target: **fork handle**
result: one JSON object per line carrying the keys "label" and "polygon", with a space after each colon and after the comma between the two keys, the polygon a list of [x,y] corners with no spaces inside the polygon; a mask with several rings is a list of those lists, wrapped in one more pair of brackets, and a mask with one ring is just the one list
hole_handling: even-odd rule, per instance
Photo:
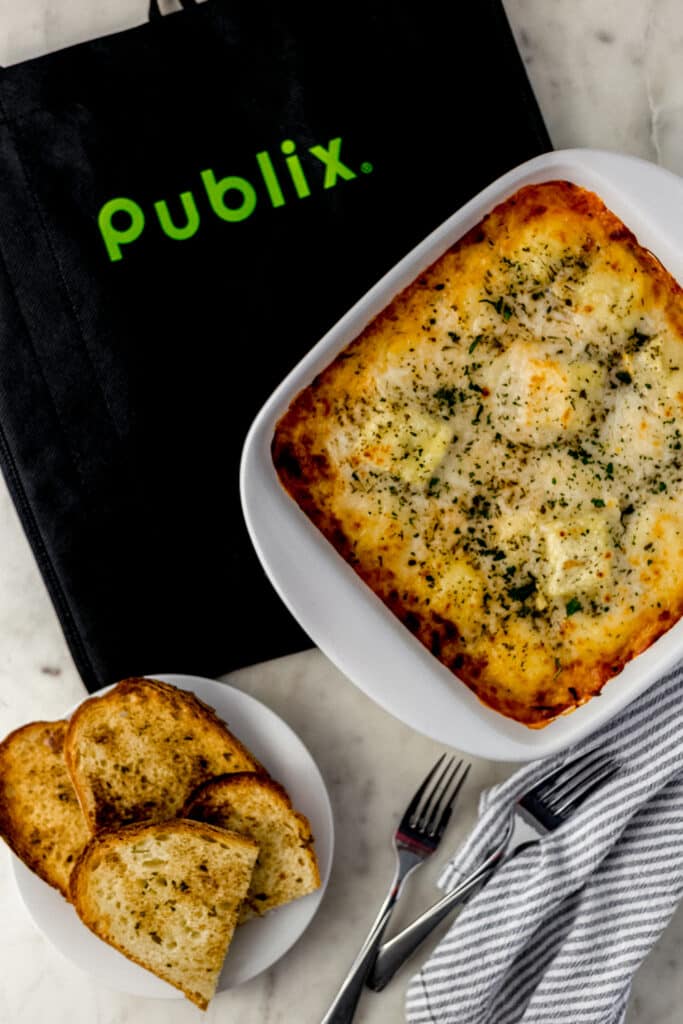
{"label": "fork handle", "polygon": [[488,880],[500,863],[500,857],[488,859],[461,884],[434,904],[410,925],[381,947],[375,961],[371,974],[366,980],[367,985],[374,991],[381,991],[388,983],[397,971],[412,955],[438,924],[479,885]]}
{"label": "fork handle", "polygon": [[359,999],[370,971],[385,929],[400,891],[399,885],[394,884],[378,913],[372,926],[333,1002],[320,1024],[351,1024]]}

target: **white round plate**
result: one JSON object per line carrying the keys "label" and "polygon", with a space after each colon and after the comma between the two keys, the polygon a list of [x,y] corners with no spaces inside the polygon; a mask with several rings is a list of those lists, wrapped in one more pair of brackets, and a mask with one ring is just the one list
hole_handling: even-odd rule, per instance
{"label": "white round plate", "polygon": [[[165,674],[152,677],[191,691],[216,710],[235,734],[288,792],[295,808],[309,819],[314,837],[322,884],[317,891],[238,927],[228,952],[217,990],[222,991],[247,981],[265,970],[286,953],[307,927],[321,902],[331,869],[334,836],[332,810],[324,782],[317,766],[297,735],[274,712],[252,697],[226,684],[194,676]],[[23,900],[35,923],[53,945],[73,962],[109,988],[139,996],[163,998],[183,998],[179,991],[131,961],[98,938],[83,925],[72,906],[55,890],[13,857],[15,877]]]}

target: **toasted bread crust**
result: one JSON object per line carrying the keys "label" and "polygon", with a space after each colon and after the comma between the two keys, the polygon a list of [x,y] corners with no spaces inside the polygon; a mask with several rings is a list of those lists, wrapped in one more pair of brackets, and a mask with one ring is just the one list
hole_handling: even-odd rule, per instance
{"label": "toasted bread crust", "polygon": [[0,744],[0,833],[16,855],[43,880],[69,898],[69,877],[76,861],[89,837],[89,833],[64,762],[63,745],[68,723],[40,721],[30,723],[13,731]]}
{"label": "toasted bread crust", "polygon": [[268,776],[249,773],[224,774],[203,784],[192,794],[182,811],[183,816],[233,830],[250,837],[259,844],[260,852],[249,889],[240,914],[240,922],[265,914],[270,910],[316,890],[321,884],[318,862],[313,845],[314,840],[308,819],[295,810],[285,788]]}
{"label": "toasted bread crust", "polygon": [[[100,938],[132,960],[176,987],[191,1001],[203,1010],[207,1008],[236,925],[238,909],[246,889],[258,848],[253,841],[244,836],[203,823],[179,819],[161,823],[135,823],[116,829],[103,830],[92,837],[82,852],[71,875],[70,892],[72,902],[83,923]],[[213,942],[206,955],[212,963],[205,970],[212,975],[208,980],[211,994],[202,993],[178,976],[132,950],[129,945],[116,934],[109,907],[99,905],[93,890],[93,874],[109,857],[118,871],[122,856],[126,854],[138,839],[153,842],[169,835],[175,838],[185,836],[193,845],[199,840],[197,854],[201,849],[202,840],[224,849],[227,854],[241,856],[248,871],[243,880],[243,891],[232,894],[221,891],[222,871],[205,870],[197,875],[196,864],[187,861],[170,865],[168,875],[172,876],[174,871],[182,876],[180,885],[171,877],[171,886],[166,883],[161,895],[146,897],[147,884],[135,905],[145,928],[152,929],[155,943],[163,944],[162,933],[164,928],[176,924],[176,908],[194,921],[202,919],[191,916],[198,911],[197,879],[207,882],[208,894],[202,893],[201,898],[218,902],[228,896],[234,900],[234,909],[222,913],[224,928],[223,938]],[[124,893],[130,884],[130,875],[126,877],[124,868],[121,888]],[[184,875],[192,880],[188,887],[184,881]],[[209,919],[216,920],[215,906]],[[150,882],[154,876],[150,867]],[[171,891],[172,901],[166,894]],[[176,956],[165,952],[164,956]]]}
{"label": "toasted bread crust", "polygon": [[122,681],[102,696],[94,696],[82,704],[71,718],[65,740],[66,765],[91,832],[139,821],[162,820],[176,816],[190,792],[208,778],[225,772],[226,767],[241,771],[265,771],[260,764],[231,732],[215,711],[192,693],[159,681],[145,678],[131,678]]}

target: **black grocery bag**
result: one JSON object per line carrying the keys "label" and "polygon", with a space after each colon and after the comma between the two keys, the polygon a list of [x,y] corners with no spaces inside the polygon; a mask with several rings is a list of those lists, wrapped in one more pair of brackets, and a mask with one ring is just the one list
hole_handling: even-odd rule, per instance
{"label": "black grocery bag", "polygon": [[149,24],[0,71],[0,460],[9,487],[83,680],[90,690],[130,674],[177,671],[213,675],[302,648],[310,643],[276,596],[252,551],[239,506],[238,467],[243,438],[255,413],[278,381],[356,299],[425,235],[495,176],[550,145],[499,0],[432,8],[383,2],[350,3],[338,8],[213,0],[195,7],[185,0],[186,10],[161,18],[153,2]]}

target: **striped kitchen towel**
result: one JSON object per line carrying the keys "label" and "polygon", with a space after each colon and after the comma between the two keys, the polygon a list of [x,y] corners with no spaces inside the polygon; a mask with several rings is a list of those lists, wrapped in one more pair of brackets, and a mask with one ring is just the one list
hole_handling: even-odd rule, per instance
{"label": "striped kitchen towel", "polygon": [[683,891],[683,662],[614,720],[563,755],[525,766],[504,783],[482,794],[479,822],[472,836],[448,865],[438,884],[450,890],[481,861],[499,832],[516,797],[555,765],[595,748],[612,753],[622,767],[561,828],[504,865],[470,901],[408,989],[406,1007],[409,1024],[623,1024],[632,977],[673,914]]}

